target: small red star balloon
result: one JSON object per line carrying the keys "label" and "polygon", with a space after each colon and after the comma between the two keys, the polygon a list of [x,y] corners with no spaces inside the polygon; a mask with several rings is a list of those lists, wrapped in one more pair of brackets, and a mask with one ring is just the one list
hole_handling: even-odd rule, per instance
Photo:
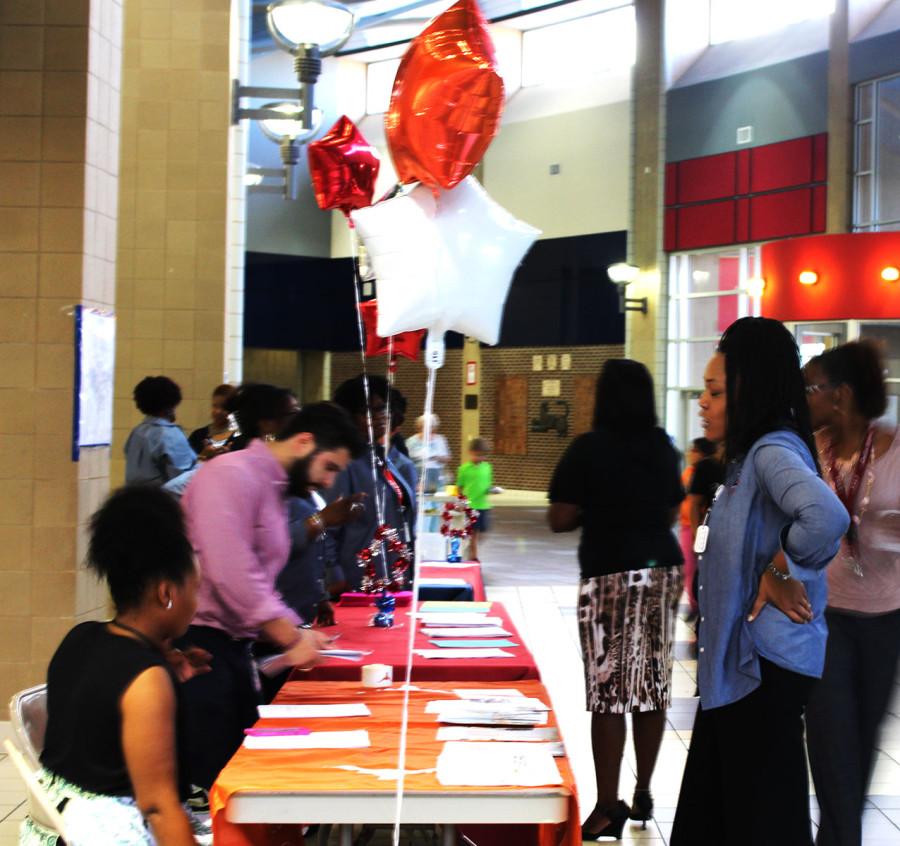
{"label": "small red star balloon", "polygon": [[[360,304],[361,312],[365,329],[367,356],[386,355],[391,354],[390,337],[383,338],[378,335],[376,330],[378,317],[377,300],[370,300]],[[394,358],[401,356],[415,362],[418,358],[425,329],[401,333],[393,336],[393,354]]]}
{"label": "small red star balloon", "polygon": [[460,0],[436,18],[413,40],[398,69],[385,122],[387,141],[401,184],[419,181],[436,191],[439,187],[451,189],[462,181],[480,161],[498,130],[504,102],[504,84],[497,71],[494,49],[485,19],[475,0]]}
{"label": "small red star balloon", "polygon": [[340,209],[347,217],[352,210],[371,206],[380,164],[378,153],[348,117],[342,116],[322,138],[308,145],[308,162],[317,204],[324,210]]}

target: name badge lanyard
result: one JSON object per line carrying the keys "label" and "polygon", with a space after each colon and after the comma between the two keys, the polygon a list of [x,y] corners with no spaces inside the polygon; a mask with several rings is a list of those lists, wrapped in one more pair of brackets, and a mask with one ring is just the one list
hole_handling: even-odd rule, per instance
{"label": "name badge lanyard", "polygon": [[717,489],[712,501],[704,516],[703,522],[698,528],[694,542],[693,551],[699,555],[705,552],[708,544],[709,532],[709,520],[714,506],[725,488],[725,484],[720,484]]}

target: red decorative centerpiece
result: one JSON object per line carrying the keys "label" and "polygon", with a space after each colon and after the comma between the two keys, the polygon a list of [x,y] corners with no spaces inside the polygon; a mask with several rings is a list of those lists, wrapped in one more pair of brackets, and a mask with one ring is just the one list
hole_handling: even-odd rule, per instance
{"label": "red decorative centerpiece", "polygon": [[[358,566],[365,570],[361,583],[361,590],[366,593],[374,593],[401,587],[406,573],[413,560],[413,555],[407,543],[401,539],[398,530],[384,523],[376,529],[371,543],[357,553]],[[390,571],[385,552],[395,553],[396,557]],[[378,568],[376,562],[384,555],[383,567]]]}

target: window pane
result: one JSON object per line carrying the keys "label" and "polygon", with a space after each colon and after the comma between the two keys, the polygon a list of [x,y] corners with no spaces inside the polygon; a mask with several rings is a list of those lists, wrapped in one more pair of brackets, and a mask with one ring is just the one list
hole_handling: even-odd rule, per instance
{"label": "window pane", "polygon": [[739,303],[737,295],[724,295],[726,296],[692,299],[688,300],[685,304],[687,315],[686,337],[709,337],[716,338],[733,322],[738,318]]}
{"label": "window pane", "polygon": [[862,324],[860,331],[860,338],[877,341],[884,355],[888,378],[900,378],[900,324]]}
{"label": "window pane", "polygon": [[536,85],[554,81],[570,81],[586,74],[594,74],[613,69],[630,67],[634,63],[636,39],[634,11],[630,5],[618,9],[524,32],[522,44],[523,72],[523,85]]}
{"label": "window pane", "polygon": [[867,123],[858,125],[857,130],[857,146],[856,150],[857,162],[856,169],[858,172],[869,171],[872,169],[872,124]]}
{"label": "window pane", "polygon": [[871,119],[872,115],[873,93],[873,83],[868,83],[857,86],[857,120],[866,120]]}
{"label": "window pane", "polygon": [[705,341],[685,343],[687,369],[685,387],[703,388],[704,383],[703,377],[706,366],[716,349],[717,341]]}
{"label": "window pane", "polygon": [[856,223],[861,226],[868,225],[872,219],[872,202],[871,189],[872,179],[871,175],[857,176],[856,181],[855,204],[856,202],[855,215]]}
{"label": "window pane", "polygon": [[878,127],[878,152],[876,197],[877,201],[877,220],[894,221],[900,220],[900,76],[878,83],[877,91]]}
{"label": "window pane", "polygon": [[740,264],[739,253],[710,253],[691,256],[691,270],[688,281],[688,292],[693,293],[702,293],[723,290],[735,290],[739,287],[740,275]]}
{"label": "window pane", "polygon": [[825,17],[834,11],[834,0],[755,0],[751,3],[746,0],[710,0],[710,44],[716,44],[738,39],[747,38],[777,31],[800,21]]}

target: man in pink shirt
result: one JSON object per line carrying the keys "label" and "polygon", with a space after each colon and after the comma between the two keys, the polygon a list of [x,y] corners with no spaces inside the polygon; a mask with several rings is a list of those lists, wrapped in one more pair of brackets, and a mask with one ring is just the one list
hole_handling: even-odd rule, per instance
{"label": "man in pink shirt", "polygon": [[347,413],[331,403],[315,403],[290,416],[273,441],[253,440],[245,450],[224,455],[204,465],[190,483],[183,499],[191,540],[198,558],[201,575],[197,613],[183,641],[211,652],[211,671],[183,685],[192,783],[209,789],[219,772],[242,743],[244,729],[257,720],[259,682],[250,652],[252,641],[262,639],[272,643],[292,666],[311,666],[327,638],[317,631],[297,628],[301,622],[275,589],[275,579],[287,562],[290,548],[286,495],[290,481],[292,491],[327,488],[362,447],[359,433]]}

